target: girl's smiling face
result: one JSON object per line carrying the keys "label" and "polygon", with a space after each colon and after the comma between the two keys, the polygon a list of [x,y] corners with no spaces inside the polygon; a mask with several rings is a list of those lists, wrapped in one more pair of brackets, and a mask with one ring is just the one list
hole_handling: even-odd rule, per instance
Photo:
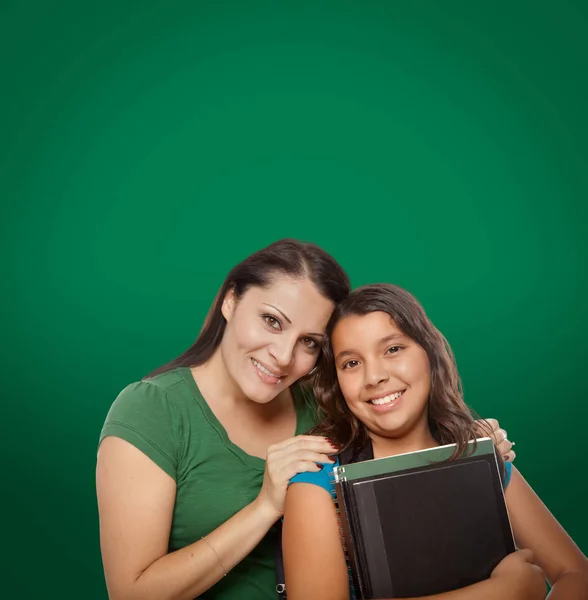
{"label": "girl's smiling face", "polygon": [[401,438],[414,434],[431,438],[428,427],[427,408],[431,385],[430,363],[426,351],[397,327],[392,318],[386,312],[372,312],[365,315],[352,315],[344,317],[335,326],[331,338],[339,385],[350,410],[368,429],[372,438]]}

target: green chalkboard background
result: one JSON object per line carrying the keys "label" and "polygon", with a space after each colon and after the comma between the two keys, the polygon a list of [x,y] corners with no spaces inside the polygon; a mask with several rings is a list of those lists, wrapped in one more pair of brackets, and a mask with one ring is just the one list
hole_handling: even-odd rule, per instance
{"label": "green chalkboard background", "polygon": [[584,2],[359,1],[189,1],[97,2],[4,0],[0,7],[0,363],[2,371],[2,586],[7,598],[106,599],[100,556],[94,474],[98,434],[109,406],[123,387],[180,352],[192,342],[215,292],[231,266],[255,250],[285,235],[316,242],[335,255],[349,271],[354,285],[386,280],[406,287],[418,297],[454,347],[469,403],[482,415],[498,417],[516,443],[518,467],[584,551],[588,551],[586,452],[588,343],[587,209],[588,187],[588,5]]}

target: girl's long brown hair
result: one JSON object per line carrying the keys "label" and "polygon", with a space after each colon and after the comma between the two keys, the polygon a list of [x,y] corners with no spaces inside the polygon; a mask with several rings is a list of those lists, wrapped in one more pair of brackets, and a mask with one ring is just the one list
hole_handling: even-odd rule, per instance
{"label": "girl's long brown hair", "polygon": [[[389,315],[398,328],[425,350],[430,361],[431,381],[428,409],[428,420],[431,433],[440,445],[456,443],[456,449],[452,458],[462,455],[466,450],[468,442],[479,437],[473,413],[464,402],[461,383],[453,353],[446,339],[433,324],[418,301],[406,290],[392,284],[377,284],[356,288],[335,310],[327,326],[328,339],[324,349],[324,355],[314,381],[314,389],[322,419],[313,432],[330,438],[344,450],[351,447],[355,455],[363,449],[368,441],[367,429],[349,410],[338,385],[336,367],[330,340],[335,327],[340,320],[348,316],[362,316],[374,312],[383,312]],[[488,434],[492,431],[488,425]]]}

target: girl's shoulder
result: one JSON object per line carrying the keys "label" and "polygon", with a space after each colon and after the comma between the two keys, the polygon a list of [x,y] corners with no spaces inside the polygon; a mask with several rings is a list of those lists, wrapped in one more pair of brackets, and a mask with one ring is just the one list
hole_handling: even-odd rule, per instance
{"label": "girl's shoulder", "polygon": [[289,485],[296,483],[305,483],[317,486],[326,490],[335,500],[336,496],[333,468],[339,465],[339,461],[338,460],[333,464],[329,464],[321,463],[322,469],[317,472],[303,472],[296,475],[290,480]]}
{"label": "girl's shoulder", "polygon": [[504,462],[504,468],[503,487],[506,491],[506,489],[510,482],[512,473],[512,463],[508,462]]}

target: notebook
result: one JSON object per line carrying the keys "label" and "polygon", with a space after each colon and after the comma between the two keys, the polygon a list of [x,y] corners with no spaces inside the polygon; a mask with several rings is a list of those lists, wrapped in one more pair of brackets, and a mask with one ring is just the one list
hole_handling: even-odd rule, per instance
{"label": "notebook", "polygon": [[335,484],[343,531],[357,593],[361,599],[418,597],[450,591],[487,579],[496,565],[508,554],[516,550],[505,501],[501,478],[492,440],[487,437],[470,443],[466,452],[459,458],[448,462],[456,448],[454,444],[385,458],[375,459],[334,467]]}

